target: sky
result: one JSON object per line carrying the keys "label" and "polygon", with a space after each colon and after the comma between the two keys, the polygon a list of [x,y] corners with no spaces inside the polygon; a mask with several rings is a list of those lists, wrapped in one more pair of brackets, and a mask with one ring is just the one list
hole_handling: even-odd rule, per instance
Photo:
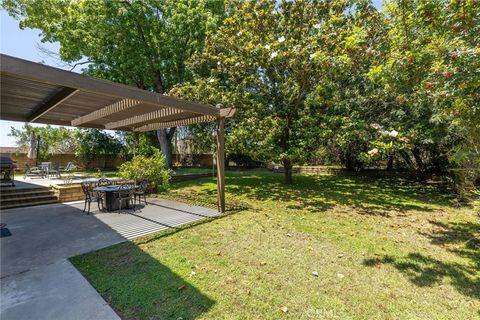
{"label": "sky", "polygon": [[[39,47],[42,47],[52,52],[58,53],[59,47],[58,43],[41,43],[40,30],[34,29],[20,29],[17,21],[8,15],[4,10],[0,10],[0,53],[36,62],[41,62],[54,67],[70,69],[67,66],[63,65],[59,60],[44,53]],[[0,119],[0,147],[12,146],[16,146],[15,140],[8,136],[11,126],[19,129],[23,126],[23,122],[5,121]],[[381,0],[374,0],[373,2],[376,7],[381,7]],[[42,126],[42,124],[32,124],[35,126]]]}
{"label": "sky", "polygon": [[[38,45],[41,45],[51,51],[58,52],[59,46],[58,44],[47,43],[43,44],[40,40],[40,31],[38,30],[29,29],[21,30],[18,25],[18,21],[12,18],[2,9],[0,12],[0,53],[17,57],[35,62],[42,62],[49,65],[57,67],[61,67],[57,61],[46,55],[39,50]],[[23,126],[23,122],[5,121],[0,119],[0,146],[16,146],[14,138],[8,136],[11,127],[20,128]],[[41,126],[39,123],[37,126]]]}

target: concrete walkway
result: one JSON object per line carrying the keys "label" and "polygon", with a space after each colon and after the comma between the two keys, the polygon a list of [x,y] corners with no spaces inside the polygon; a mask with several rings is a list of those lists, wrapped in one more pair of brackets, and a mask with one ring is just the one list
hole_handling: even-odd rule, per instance
{"label": "concrete walkway", "polygon": [[67,258],[109,246],[141,236],[217,215],[216,210],[195,206],[191,206],[173,201],[149,199],[149,205],[135,212],[131,211],[120,213],[97,213],[89,215],[82,213],[83,203],[67,204],[59,204],[3,210],[0,215],[1,222],[6,223],[13,236],[0,239],[1,268],[0,319],[7,319],[119,319],[115,313],[81,274],[71,264]]}

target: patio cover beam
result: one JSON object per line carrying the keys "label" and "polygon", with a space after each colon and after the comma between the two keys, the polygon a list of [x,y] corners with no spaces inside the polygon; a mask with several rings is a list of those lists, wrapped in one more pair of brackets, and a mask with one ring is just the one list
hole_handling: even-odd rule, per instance
{"label": "patio cover beam", "polygon": [[63,87],[60,91],[56,93],[47,100],[35,108],[31,114],[28,117],[27,122],[33,122],[56,107],[79,91],[79,90],[73,88],[67,87]]}
{"label": "patio cover beam", "polygon": [[212,121],[216,119],[216,117],[209,116],[203,115],[205,116],[201,116],[195,117],[179,120],[164,122],[153,123],[138,127],[137,127],[132,130],[136,132],[140,132],[151,131],[166,128],[188,125],[199,123]]}
{"label": "patio cover beam", "polygon": [[125,127],[129,127],[149,121],[156,120],[160,121],[162,118],[185,112],[182,110],[170,108],[163,108],[165,109],[156,110],[152,112],[147,113],[122,120],[105,124],[105,129],[115,129]]}
{"label": "patio cover beam", "polygon": [[82,124],[94,121],[116,113],[130,108],[140,104],[140,102],[135,100],[129,99],[125,99],[116,102],[105,107],[101,109],[95,111],[83,116],[77,118],[71,121],[71,126],[78,126]]}

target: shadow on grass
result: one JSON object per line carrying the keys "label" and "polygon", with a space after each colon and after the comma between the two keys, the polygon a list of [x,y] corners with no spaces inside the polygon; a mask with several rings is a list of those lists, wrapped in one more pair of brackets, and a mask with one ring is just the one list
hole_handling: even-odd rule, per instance
{"label": "shadow on grass", "polygon": [[448,194],[437,186],[427,186],[415,181],[397,178],[381,178],[355,177],[332,175],[318,175],[314,176],[300,175],[295,176],[293,185],[283,185],[283,176],[276,174],[256,174],[227,177],[227,192],[235,196],[245,196],[260,201],[271,200],[276,201],[295,202],[291,204],[287,204],[287,208],[319,212],[327,210],[337,205],[348,205],[354,207],[362,214],[389,216],[392,210],[396,211],[405,212],[409,210],[433,211],[428,205],[434,204],[441,205],[450,205]]}
{"label": "shadow on grass", "polygon": [[127,242],[86,255],[78,256],[70,259],[75,266],[82,272],[104,298],[115,310],[122,319],[195,319],[207,311],[214,305],[215,301],[203,294],[187,280],[176,274],[166,266],[143,251],[135,243]]}
{"label": "shadow on grass", "polygon": [[444,279],[449,278],[452,284],[460,293],[473,298],[480,299],[480,224],[464,222],[447,224],[430,221],[436,226],[436,230],[429,234],[422,233],[429,238],[432,244],[446,246],[447,250],[466,260],[465,263],[451,262],[446,262],[417,253],[410,253],[406,257],[398,258],[386,255],[381,258],[373,258],[364,260],[364,265],[369,266],[374,266],[382,264],[387,264],[391,265],[399,271],[403,273],[415,284],[420,287],[431,286],[442,283]]}
{"label": "shadow on grass", "polygon": [[223,219],[231,215],[239,213],[239,211],[230,210],[223,214],[218,216],[210,217],[206,217],[200,220],[195,221],[190,223],[178,226],[172,226],[168,229],[164,231],[150,235],[145,236],[140,239],[135,241],[137,245],[147,244],[147,243],[155,241],[162,238],[167,237],[179,232],[211,222],[215,220]]}
{"label": "shadow on grass", "polygon": [[[304,210],[311,212],[322,212],[339,205],[347,205],[356,209],[360,214],[386,216],[404,214],[410,210],[415,210],[427,212],[433,211],[432,205],[438,205],[452,207],[452,196],[444,186],[432,185],[426,185],[419,182],[403,178],[387,177],[382,178],[358,176],[324,175],[295,175],[293,185],[284,185],[283,180],[283,175],[269,172],[256,170],[248,172],[227,172],[226,183],[227,206],[233,206],[232,210],[244,210],[252,207],[252,201],[274,201],[290,209]],[[194,181],[187,181],[176,184],[175,189],[179,189],[179,194],[171,193],[177,200],[210,207],[214,206],[216,202],[216,194],[215,179],[207,178]]]}
{"label": "shadow on grass", "polygon": [[[212,189],[204,189],[202,190],[189,190],[188,193],[180,192],[182,193],[174,193],[160,194],[156,195],[157,197],[181,202],[191,205],[204,207],[213,209],[217,209],[217,194],[216,190]],[[231,194],[226,194],[226,214],[235,213],[247,210],[253,208],[251,204],[245,201],[239,199],[230,193]],[[209,181],[205,179],[199,180],[194,183],[199,184]]]}

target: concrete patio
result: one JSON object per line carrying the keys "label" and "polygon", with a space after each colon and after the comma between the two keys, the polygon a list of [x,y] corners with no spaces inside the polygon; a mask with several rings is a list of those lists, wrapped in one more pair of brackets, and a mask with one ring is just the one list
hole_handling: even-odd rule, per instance
{"label": "concrete patio", "polygon": [[[23,175],[16,175],[15,180],[15,187],[20,189],[25,188],[44,187],[48,187],[56,185],[75,184],[79,184],[84,181],[95,181],[99,179],[98,177],[94,177],[80,174],[81,173],[77,173],[70,176],[63,174],[61,178],[52,177],[48,178],[44,177],[30,177],[24,178]],[[120,178],[107,178],[110,180],[120,180]]]}
{"label": "concrete patio", "polygon": [[218,215],[216,210],[160,199],[149,199],[149,205],[134,210],[127,210],[121,213],[115,212],[109,213],[97,212],[88,216],[82,212],[84,202],[67,203],[3,210],[0,215],[1,223],[5,223],[13,235],[0,239],[1,266],[0,273],[2,281],[1,286],[0,319],[119,319],[115,313],[79,272],[71,264],[67,259],[73,256],[96,250],[138,237]]}

